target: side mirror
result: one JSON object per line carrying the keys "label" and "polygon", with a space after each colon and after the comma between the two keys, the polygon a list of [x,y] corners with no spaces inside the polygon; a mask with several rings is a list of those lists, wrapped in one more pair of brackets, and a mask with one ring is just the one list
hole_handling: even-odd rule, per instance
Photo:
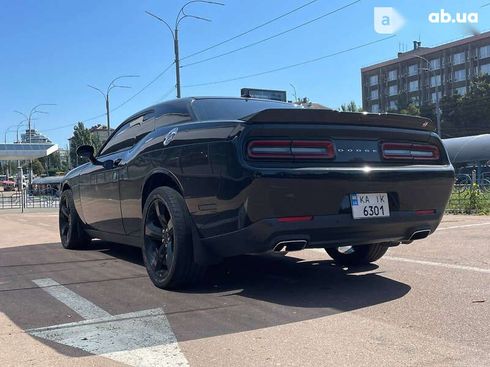
{"label": "side mirror", "polygon": [[94,147],[90,145],[82,145],[77,148],[77,155],[81,157],[88,158],[93,164],[97,164],[98,162],[95,157],[94,154]]}

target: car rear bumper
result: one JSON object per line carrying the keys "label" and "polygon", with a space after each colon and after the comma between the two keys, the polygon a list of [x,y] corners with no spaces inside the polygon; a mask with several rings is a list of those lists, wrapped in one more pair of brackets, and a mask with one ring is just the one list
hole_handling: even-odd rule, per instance
{"label": "car rear bumper", "polygon": [[[249,171],[239,180],[225,180],[222,184],[223,194],[218,196],[217,210],[212,213],[193,216],[200,232],[203,244],[216,255],[224,256],[271,251],[280,241],[297,240],[307,240],[307,247],[330,247],[346,245],[409,241],[414,232],[424,230],[434,232],[441,220],[454,184],[454,171],[451,165],[434,166],[383,167],[366,169],[360,168],[343,168]],[[353,220],[349,197],[351,193],[388,193],[390,217]],[[300,222],[280,222],[279,218],[296,217],[311,216],[311,220]]]}
{"label": "car rear bumper", "polygon": [[442,219],[443,212],[439,210],[429,215],[419,215],[414,211],[403,211],[393,212],[390,218],[353,219],[351,214],[342,214],[322,216],[314,216],[311,220],[300,222],[281,222],[276,218],[261,220],[245,228],[229,233],[208,238],[202,240],[204,246],[217,256],[226,257],[249,253],[259,253],[273,250],[280,242],[289,241],[305,241],[306,248],[322,248],[346,245],[356,245],[387,242],[397,242],[410,241],[413,234],[419,231],[427,231],[434,232]]}

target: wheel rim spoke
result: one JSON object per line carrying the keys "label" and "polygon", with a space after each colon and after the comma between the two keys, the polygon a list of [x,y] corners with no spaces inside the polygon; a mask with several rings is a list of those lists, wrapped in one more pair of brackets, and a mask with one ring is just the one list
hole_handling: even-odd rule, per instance
{"label": "wheel rim spoke", "polygon": [[151,267],[156,271],[158,271],[162,269],[163,265],[165,265],[163,261],[164,260],[164,256],[161,255],[161,250],[157,248],[158,249],[155,249],[153,257],[151,263]]}
{"label": "wheel rim spoke", "polygon": [[170,235],[173,236],[173,231],[174,227],[172,218],[170,218],[167,223],[167,228],[169,232]]}
{"label": "wheel rim spoke", "polygon": [[154,205],[155,207],[155,213],[158,220],[162,228],[165,228],[167,225],[167,223],[165,219],[165,210],[162,210],[161,205],[160,207],[161,202],[158,200],[156,200]]}
{"label": "wheel rim spoke", "polygon": [[173,259],[173,239],[168,243],[167,248],[165,259],[166,259],[166,264],[171,264]]}
{"label": "wheel rim spoke", "polygon": [[69,224],[65,223],[62,225],[61,232],[63,236],[66,236],[68,232],[68,225]]}
{"label": "wheel rim spoke", "polygon": [[157,276],[161,277],[165,276],[168,272],[172,263],[174,255],[174,223],[166,204],[160,199],[156,199],[151,205],[147,215],[144,229],[145,241],[145,251],[147,255],[148,265]]}
{"label": "wheel rim spoke", "polygon": [[145,235],[151,238],[152,240],[157,241],[161,241],[162,239],[162,229],[157,226],[153,223],[149,222],[151,223],[147,223],[145,227]]}
{"label": "wheel rim spoke", "polygon": [[68,218],[69,214],[69,211],[66,205],[67,204],[63,204],[61,208],[61,211],[64,216]]}

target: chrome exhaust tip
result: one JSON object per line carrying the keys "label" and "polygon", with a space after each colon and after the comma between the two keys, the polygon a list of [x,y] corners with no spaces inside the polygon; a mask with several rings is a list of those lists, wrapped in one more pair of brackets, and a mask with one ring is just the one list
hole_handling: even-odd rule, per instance
{"label": "chrome exhaust tip", "polygon": [[299,240],[287,240],[278,242],[274,247],[274,251],[299,251],[304,249],[308,243],[308,241],[303,239]]}
{"label": "chrome exhaust tip", "polygon": [[417,240],[426,238],[427,237],[431,234],[431,230],[429,229],[423,229],[425,230],[420,230],[416,231],[410,236],[409,241]]}

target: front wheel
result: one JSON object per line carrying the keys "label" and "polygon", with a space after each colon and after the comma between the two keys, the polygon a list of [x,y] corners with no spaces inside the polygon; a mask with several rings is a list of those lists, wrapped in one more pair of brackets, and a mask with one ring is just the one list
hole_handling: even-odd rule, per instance
{"label": "front wheel", "polygon": [[69,189],[62,192],[59,204],[59,229],[62,246],[66,249],[81,249],[87,247],[90,243],[90,238],[83,228],[82,223],[75,208],[72,191]]}
{"label": "front wheel", "polygon": [[349,265],[353,266],[358,265],[365,265],[380,259],[387,251],[387,250],[390,245],[389,243],[381,243],[377,244],[354,246],[344,246],[333,248],[327,248],[325,249],[328,254],[337,264],[344,265]]}
{"label": "front wheel", "polygon": [[192,222],[183,198],[178,192],[168,187],[160,187],[153,190],[146,200],[143,212],[143,258],[149,276],[154,285],[160,288],[167,289],[175,288],[195,282],[201,274],[203,268],[194,262],[192,230]]}

